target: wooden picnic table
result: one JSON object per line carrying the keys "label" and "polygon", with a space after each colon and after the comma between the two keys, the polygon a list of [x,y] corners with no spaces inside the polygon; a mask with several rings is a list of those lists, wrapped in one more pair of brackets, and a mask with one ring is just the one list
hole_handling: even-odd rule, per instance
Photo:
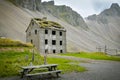
{"label": "wooden picnic table", "polygon": [[[46,64],[44,65],[38,65],[34,66],[36,65],[24,66],[20,67],[22,68],[21,74],[21,78],[23,78],[25,76],[31,76],[45,74],[56,73],[58,77],[58,73],[62,72],[60,71],[62,70],[56,70],[56,69],[58,65],[59,64]],[[48,70],[48,72],[43,72],[31,74],[28,74],[35,69],[37,69],[38,68],[47,68]]]}

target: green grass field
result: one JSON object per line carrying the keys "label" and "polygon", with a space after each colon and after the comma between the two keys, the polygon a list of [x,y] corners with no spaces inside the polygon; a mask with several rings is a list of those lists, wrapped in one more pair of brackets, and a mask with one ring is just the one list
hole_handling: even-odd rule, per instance
{"label": "green grass field", "polygon": [[[33,46],[32,44],[24,43],[19,41],[15,41],[7,38],[0,38],[0,77],[2,77],[15,76],[19,74],[20,66],[26,66],[30,65],[31,61],[33,65],[40,65],[44,63],[44,59],[42,55],[41,57],[40,53],[39,55],[36,50]],[[68,59],[53,58],[49,58],[48,56],[47,60],[47,64],[56,64],[60,65],[58,67],[58,69],[62,70],[63,73],[71,72],[75,71],[73,72],[81,72],[87,70],[83,67],[79,66],[78,65],[75,61],[67,60]],[[32,56],[33,54],[29,51],[34,48],[35,50],[36,54],[34,56],[34,62],[32,62]],[[73,62],[77,64],[72,65],[74,64],[68,64],[70,63]]]}
{"label": "green grass field", "polygon": [[[5,52],[0,52],[0,77],[2,77],[15,76],[19,74],[18,70],[19,71],[20,70],[19,66],[28,66],[32,60],[32,53],[28,52],[30,51],[19,52],[11,51],[7,51]],[[68,63],[74,62],[75,64],[75,61],[67,60],[68,59],[53,58],[49,58],[48,56],[47,60],[47,64],[58,64],[58,69],[62,70],[63,72],[64,73],[71,72],[75,71],[73,72],[82,72],[86,70],[84,67],[79,66],[76,64],[77,65],[70,64]],[[33,64],[34,65],[39,65],[44,63],[44,61],[43,57],[39,54],[35,54],[34,59],[35,57]]]}
{"label": "green grass field", "polygon": [[109,60],[116,61],[120,61],[120,57],[113,56],[107,55],[101,52],[91,52],[93,53],[87,52],[80,52],[78,53],[71,53],[61,54],[59,55],[66,56],[72,56],[82,58],[86,58],[98,60]]}

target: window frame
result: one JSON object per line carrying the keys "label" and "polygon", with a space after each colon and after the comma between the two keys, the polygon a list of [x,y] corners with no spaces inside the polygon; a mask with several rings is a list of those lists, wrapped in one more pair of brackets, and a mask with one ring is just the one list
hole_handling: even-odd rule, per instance
{"label": "window frame", "polygon": [[49,44],[48,43],[48,39],[45,39],[45,45]]}
{"label": "window frame", "polygon": [[45,53],[48,53],[48,49],[45,49]]}
{"label": "window frame", "polygon": [[64,34],[60,31],[59,34],[61,36]]}
{"label": "window frame", "polygon": [[33,40],[31,38],[31,44],[33,44]]}
{"label": "window frame", "polygon": [[31,36],[31,32],[29,32],[28,35]]}
{"label": "window frame", "polygon": [[60,50],[60,53],[63,53],[63,50]]}
{"label": "window frame", "polygon": [[56,40],[52,40],[52,45],[56,45]]}
{"label": "window frame", "polygon": [[56,52],[56,50],[54,48],[53,51],[54,55]]}
{"label": "window frame", "polygon": [[32,20],[32,26],[34,26],[34,22]]}
{"label": "window frame", "polygon": [[54,30],[52,30],[52,35],[56,35],[56,31]]}
{"label": "window frame", "polygon": [[36,28],[35,30],[35,34],[36,36],[38,32]]}
{"label": "window frame", "polygon": [[48,34],[48,30],[46,28],[45,30],[45,34]]}
{"label": "window frame", "polygon": [[60,46],[64,45],[63,44],[63,41],[60,41]]}

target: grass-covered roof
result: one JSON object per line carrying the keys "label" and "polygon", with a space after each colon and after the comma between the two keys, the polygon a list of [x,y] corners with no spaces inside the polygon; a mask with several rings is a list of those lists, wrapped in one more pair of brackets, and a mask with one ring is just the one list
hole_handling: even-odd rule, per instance
{"label": "grass-covered roof", "polygon": [[42,28],[48,27],[61,28],[63,28],[60,24],[56,22],[50,21],[44,20],[46,19],[35,18],[34,20],[41,26],[39,27],[44,27]]}

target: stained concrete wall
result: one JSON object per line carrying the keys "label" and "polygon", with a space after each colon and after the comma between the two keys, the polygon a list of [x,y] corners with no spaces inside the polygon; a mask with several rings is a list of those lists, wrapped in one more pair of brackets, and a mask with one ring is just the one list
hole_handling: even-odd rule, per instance
{"label": "stained concrete wall", "polygon": [[[66,30],[65,29],[51,28],[40,28],[38,24],[34,23],[34,25],[32,24],[32,20],[31,22],[28,29],[26,33],[26,42],[30,42],[30,44],[32,39],[32,44],[38,49],[41,54],[44,54],[46,49],[47,51],[48,49],[48,53],[53,53],[53,50],[55,50],[55,53],[66,53]],[[56,41],[56,45],[52,45],[52,40],[55,40]],[[45,44],[45,39],[49,40],[48,41],[48,44]],[[54,35],[52,35],[52,31],[54,31],[57,33]],[[45,30],[48,30],[48,34],[45,34]],[[37,30],[37,34],[35,34],[35,30]],[[60,45],[60,41],[62,41],[62,45]],[[62,34],[60,37],[60,32],[62,32]]]}

